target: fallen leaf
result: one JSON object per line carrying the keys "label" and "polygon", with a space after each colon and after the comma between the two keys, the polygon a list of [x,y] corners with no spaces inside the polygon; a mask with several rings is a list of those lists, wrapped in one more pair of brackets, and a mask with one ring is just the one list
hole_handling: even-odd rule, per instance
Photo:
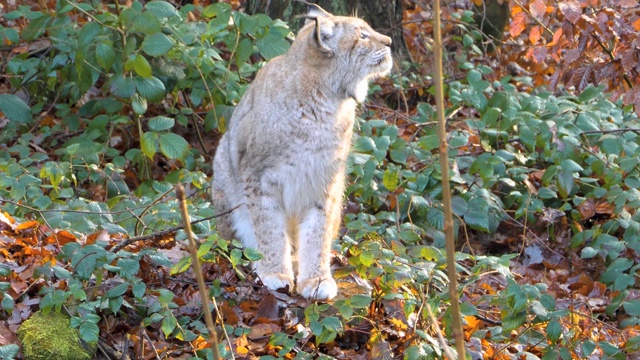
{"label": "fallen leaf", "polygon": [[277,300],[275,296],[271,293],[267,294],[258,304],[256,308],[256,317],[263,317],[269,319],[279,319],[279,308]]}

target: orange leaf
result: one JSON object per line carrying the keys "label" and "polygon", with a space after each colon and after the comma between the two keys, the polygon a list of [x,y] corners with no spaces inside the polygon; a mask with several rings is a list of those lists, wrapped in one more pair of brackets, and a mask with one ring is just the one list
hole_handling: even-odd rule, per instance
{"label": "orange leaf", "polygon": [[522,33],[522,31],[524,31],[526,23],[527,17],[528,16],[524,13],[518,13],[513,19],[510,24],[509,30],[510,34],[512,37],[516,37]]}
{"label": "orange leaf", "polygon": [[7,212],[3,212],[4,215],[6,219],[10,221],[11,224],[15,224],[15,219],[8,213]]}
{"label": "orange leaf", "polygon": [[53,244],[57,243],[61,246],[62,246],[68,243],[75,242],[77,241],[77,238],[71,233],[67,231],[63,230],[58,232],[54,235],[50,235],[50,236],[46,238],[45,243],[49,244]]}
{"label": "orange leaf", "polygon": [[511,10],[511,16],[514,17],[518,14],[521,13],[523,13],[523,9],[519,6],[513,6],[513,8]]}
{"label": "orange leaf", "polygon": [[201,336],[197,336],[199,337],[197,338],[192,341],[191,340],[191,344],[195,350],[201,350],[207,348],[208,346],[207,340]]}
{"label": "orange leaf", "polygon": [[531,29],[531,30],[529,34],[529,39],[532,45],[535,45],[540,40],[541,36],[541,28],[538,24]]}
{"label": "orange leaf", "polygon": [[591,197],[577,206],[577,208],[581,215],[583,220],[588,219],[594,216],[595,214],[595,206],[594,201]]}
{"label": "orange leaf", "polygon": [[465,316],[463,321],[467,324],[463,327],[466,333],[466,335],[470,336],[475,332],[481,329],[483,322],[475,317],[476,316]]}
{"label": "orange leaf", "polygon": [[24,46],[19,46],[12,49],[12,52],[16,54],[28,53],[29,49],[28,45],[22,45]]}
{"label": "orange leaf", "polygon": [[40,225],[39,224],[37,221],[33,220],[32,221],[28,221],[20,224],[16,227],[16,230],[22,230],[34,228]]}
{"label": "orange leaf", "polygon": [[602,214],[613,215],[615,211],[615,205],[607,202],[602,201],[597,204],[595,208],[595,212],[598,214]]}
{"label": "orange leaf", "polygon": [[557,44],[561,37],[563,32],[562,33],[562,28],[559,28],[555,31],[552,42],[546,45],[549,47],[555,46]]}
{"label": "orange leaf", "polygon": [[633,28],[637,31],[640,31],[640,17],[639,17],[632,22],[632,24]]}

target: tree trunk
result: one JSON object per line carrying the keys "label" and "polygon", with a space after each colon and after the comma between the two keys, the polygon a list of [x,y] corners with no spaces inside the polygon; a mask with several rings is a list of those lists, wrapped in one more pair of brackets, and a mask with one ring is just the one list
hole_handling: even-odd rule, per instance
{"label": "tree trunk", "polygon": [[[403,19],[403,0],[352,0],[347,2],[339,0],[316,0],[311,2],[316,3],[326,10],[336,15],[357,15],[369,23],[375,30],[392,38],[394,55],[399,59],[410,59],[407,46],[404,40],[402,23]],[[278,18],[289,23],[292,30],[297,31],[303,22],[295,20],[296,16],[302,14],[306,11],[306,7],[303,3],[292,0],[247,0],[245,11],[249,14],[263,13],[268,15],[272,18]]]}

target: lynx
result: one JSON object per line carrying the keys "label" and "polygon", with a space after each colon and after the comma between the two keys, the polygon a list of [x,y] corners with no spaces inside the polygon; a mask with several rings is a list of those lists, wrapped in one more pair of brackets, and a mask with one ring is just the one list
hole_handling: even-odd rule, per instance
{"label": "lynx", "polygon": [[235,208],[230,214],[218,219],[218,232],[225,239],[236,237],[246,246],[258,249],[264,257],[252,265],[264,285],[273,290],[288,287],[293,291],[295,270],[296,291],[305,298],[330,299],[337,295],[337,285],[330,271],[331,241],[338,236],[345,183],[345,165],[351,141],[357,103],[365,100],[369,80],[388,74],[391,68],[391,39],[375,31],[363,20],[353,17],[335,16],[314,5],[310,5],[305,25],[299,32],[287,53],[271,60],[261,69],[235,109],[227,131],[220,140],[214,159],[212,188],[213,204],[218,213]]}

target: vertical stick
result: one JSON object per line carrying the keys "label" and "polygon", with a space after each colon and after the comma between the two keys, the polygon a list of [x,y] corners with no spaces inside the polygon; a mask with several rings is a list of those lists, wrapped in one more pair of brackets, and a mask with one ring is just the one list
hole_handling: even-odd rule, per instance
{"label": "vertical stick", "polygon": [[197,282],[202,303],[202,307],[203,313],[210,337],[210,342],[214,360],[220,360],[221,358],[219,351],[217,335],[209,306],[209,297],[207,289],[205,285],[199,260],[197,254],[197,245],[192,232],[190,219],[188,214],[184,191],[184,190],[181,184],[177,184],[175,188],[177,197],[180,204],[180,208],[183,220],[185,232],[189,241],[188,247],[192,258],[192,266]]}
{"label": "vertical stick", "polygon": [[442,181],[442,194],[444,210],[444,231],[446,238],[447,265],[449,281],[449,288],[453,331],[458,359],[462,360],[465,359],[464,337],[457,288],[457,275],[455,257],[455,247],[453,229],[453,223],[451,205],[451,195],[449,175],[448,146],[446,136],[446,126],[444,112],[443,75],[442,56],[443,58],[440,12],[440,0],[433,0],[434,10],[434,22],[433,26],[434,30],[435,81],[436,91],[436,100],[438,123],[440,164]]}

